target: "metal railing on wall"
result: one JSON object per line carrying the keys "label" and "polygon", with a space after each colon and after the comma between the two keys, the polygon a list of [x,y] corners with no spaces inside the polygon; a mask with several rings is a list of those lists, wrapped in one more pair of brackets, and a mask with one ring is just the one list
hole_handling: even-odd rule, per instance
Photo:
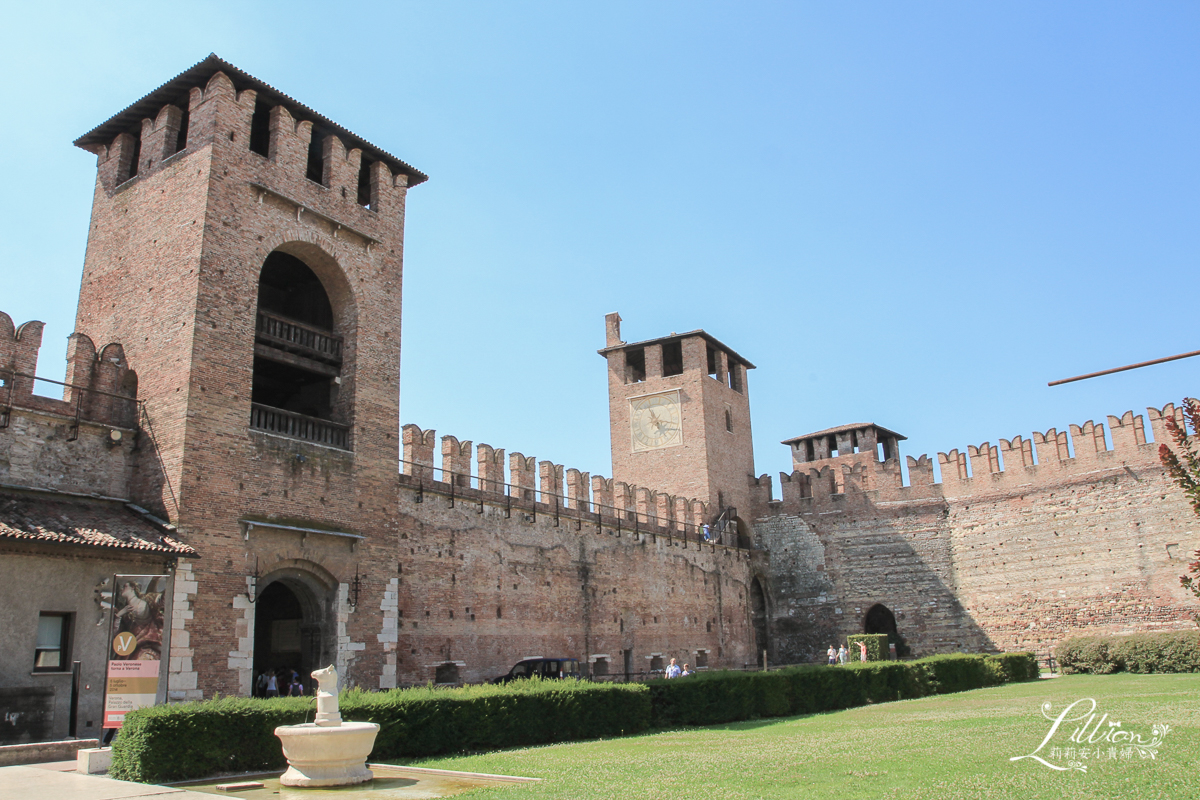
{"label": "metal railing on wall", "polygon": [[31,381],[31,386],[37,382],[43,382],[75,390],[74,400],[70,402],[47,397],[43,398],[39,395],[33,395],[51,403],[62,403],[73,406],[73,421],[69,429],[68,441],[77,441],[80,422],[88,418],[84,416],[84,398],[89,395],[97,395],[121,401],[128,406],[120,411],[115,408],[106,420],[93,419],[88,421],[128,428],[136,428],[142,401],[128,395],[114,393],[72,383],[63,382],[9,369],[0,369],[0,428],[7,428],[11,421],[11,414],[17,379],[22,378]]}
{"label": "metal railing on wall", "polygon": [[[474,503],[481,514],[486,503],[502,509],[508,518],[515,511],[527,515],[533,523],[539,514],[553,519],[555,527],[567,522],[582,530],[584,525],[594,526],[599,533],[606,528],[617,534],[665,536],[684,545],[711,546],[746,550],[739,541],[735,519],[723,509],[711,523],[697,523],[667,518],[629,508],[622,508],[549,492],[530,486],[520,486],[502,481],[401,459],[401,475],[414,483],[418,502],[423,502],[426,490],[444,496],[452,507],[457,503]],[[405,473],[404,466],[412,468]]]}

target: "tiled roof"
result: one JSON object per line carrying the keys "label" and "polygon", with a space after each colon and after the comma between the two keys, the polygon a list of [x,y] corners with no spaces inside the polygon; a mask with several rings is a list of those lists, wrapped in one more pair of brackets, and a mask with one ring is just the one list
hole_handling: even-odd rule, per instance
{"label": "tiled roof", "polygon": [[863,423],[856,423],[843,425],[783,440],[782,444],[789,444],[801,440],[815,438],[854,430],[858,430],[866,428],[874,428],[887,435],[893,436],[899,440],[906,440],[906,437],[874,423],[867,422]]}
{"label": "tiled roof", "polygon": [[181,73],[75,141],[76,146],[87,149],[99,144],[108,145],[117,134],[140,125],[143,118],[153,118],[165,104],[182,103],[185,109],[190,88],[204,86],[217,71],[224,71],[239,91],[249,88],[257,91],[260,98],[272,103],[284,105],[295,118],[316,122],[336,133],[348,147],[358,147],[376,159],[386,162],[394,174],[405,173],[408,177],[408,186],[412,187],[429,180],[427,175],[282,92],[213,54]]}
{"label": "tiled roof", "polygon": [[196,551],[165,528],[150,522],[146,513],[140,513],[122,501],[93,499],[49,492],[6,492],[0,494],[0,540],[20,540],[32,543],[44,543],[147,552],[189,557],[196,555]]}

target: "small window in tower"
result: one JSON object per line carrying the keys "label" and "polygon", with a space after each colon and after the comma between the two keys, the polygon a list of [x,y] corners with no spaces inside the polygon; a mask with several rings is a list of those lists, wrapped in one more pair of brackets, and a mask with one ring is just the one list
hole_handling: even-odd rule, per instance
{"label": "small window in tower", "polygon": [[827,437],[829,457],[833,458],[839,455],[838,451],[837,438],[833,434]]}
{"label": "small window in tower", "polygon": [[188,104],[186,100],[181,104],[182,108],[182,114],[178,133],[174,147],[173,154],[180,152],[186,149],[187,145],[189,118]]}
{"label": "small window in tower", "polygon": [[733,425],[732,414],[731,410],[728,406],[725,410],[725,424],[727,432],[733,432]]}
{"label": "small window in tower", "polygon": [[814,441],[812,439],[804,440],[805,451],[807,456],[806,461],[810,462],[816,460]]}
{"label": "small window in tower", "polygon": [[251,119],[249,150],[265,157],[269,157],[270,137],[270,117],[271,107],[264,101],[260,99],[256,101],[254,112]]}
{"label": "small window in tower", "polygon": [[707,668],[708,664],[708,650],[700,650],[696,652],[695,660],[697,668]]}
{"label": "small window in tower", "polygon": [[711,346],[707,346],[707,374],[711,377],[716,377],[718,372],[718,361],[716,349]]}
{"label": "small window in tower", "polygon": [[327,134],[322,130],[314,125],[311,132],[312,134],[309,146],[307,159],[306,176],[311,181],[324,185],[324,165],[323,144]]}
{"label": "small window in tower", "polygon": [[663,376],[670,376],[679,375],[683,373],[683,366],[682,343],[679,341],[663,343],[662,348]]}
{"label": "small window in tower", "polygon": [[130,132],[133,139],[132,151],[128,165],[122,165],[117,178],[118,185],[132,179],[137,176],[140,157],[140,129],[136,129]]}
{"label": "small window in tower", "polygon": [[645,354],[642,348],[626,350],[626,383],[634,383],[643,382],[646,377]]}
{"label": "small window in tower", "polygon": [[743,365],[738,362],[731,360],[729,366],[729,385],[732,390],[743,393],[743,379],[744,369]]}
{"label": "small window in tower", "polygon": [[357,194],[357,203],[367,209],[372,211],[372,197],[370,172],[374,162],[369,160],[364,156],[362,159],[358,177]]}

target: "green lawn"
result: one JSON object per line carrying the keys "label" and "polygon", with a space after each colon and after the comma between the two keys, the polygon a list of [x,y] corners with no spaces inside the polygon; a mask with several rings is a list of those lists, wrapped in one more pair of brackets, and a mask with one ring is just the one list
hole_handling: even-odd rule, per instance
{"label": "green lawn", "polygon": [[[937,697],[884,704],[826,714],[665,731],[620,739],[558,745],[422,761],[419,766],[540,777],[544,782],[476,791],[471,798],[573,798],[839,798],[1014,798],[1123,800],[1127,798],[1200,799],[1200,675],[1071,676]],[[1086,761],[1087,772],[1056,772],[1030,759],[1012,763],[1009,758],[1034,752],[1052,726],[1041,714],[1042,703],[1051,702],[1053,714],[1082,697],[1097,700],[1097,712],[1148,738],[1155,722],[1171,726],[1155,759],[1103,757]],[[1064,724],[1042,755],[1055,744],[1064,747],[1077,724]]]}

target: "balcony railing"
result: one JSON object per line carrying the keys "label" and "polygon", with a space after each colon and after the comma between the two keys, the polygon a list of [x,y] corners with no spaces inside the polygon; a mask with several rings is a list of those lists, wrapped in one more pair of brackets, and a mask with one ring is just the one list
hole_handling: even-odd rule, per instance
{"label": "balcony railing", "polygon": [[254,403],[252,407],[251,428],[261,431],[329,446],[349,451],[349,426],[276,408]]}
{"label": "balcony railing", "polygon": [[343,342],[341,337],[315,327],[259,309],[257,313],[256,337],[265,344],[292,351],[316,360],[334,364],[341,364]]}

